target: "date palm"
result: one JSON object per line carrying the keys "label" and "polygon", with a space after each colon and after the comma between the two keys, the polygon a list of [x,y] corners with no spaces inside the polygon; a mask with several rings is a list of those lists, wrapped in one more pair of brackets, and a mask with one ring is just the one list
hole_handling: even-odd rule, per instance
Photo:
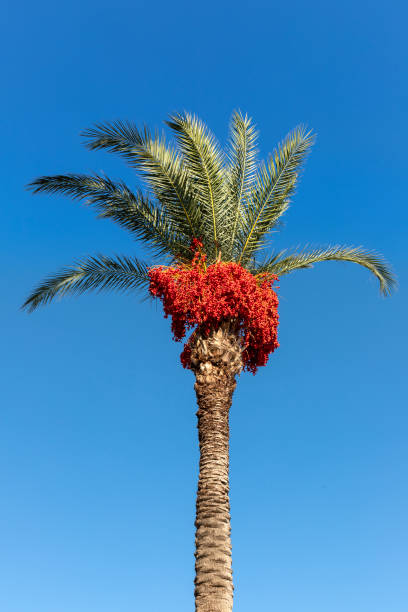
{"label": "date palm", "polygon": [[[149,247],[152,258],[150,265],[164,261],[170,265],[191,266],[193,255],[190,245],[194,239],[200,238],[209,264],[219,261],[236,262],[256,276],[266,272],[282,276],[301,268],[310,268],[316,263],[331,260],[353,262],[366,268],[379,280],[380,292],[389,294],[396,281],[382,257],[363,248],[337,245],[307,250],[273,252],[261,257],[267,246],[271,231],[277,228],[294,192],[302,165],[315,137],[301,126],[293,130],[276,149],[266,162],[258,163],[256,155],[257,132],[251,119],[236,111],[231,118],[229,146],[224,152],[204,123],[188,113],[173,114],[167,122],[175,137],[175,144],[168,144],[163,134],[139,128],[129,122],[101,123],[83,133],[88,149],[105,149],[119,155],[138,172],[146,188],[132,190],[124,183],[100,175],[70,174],[39,177],[30,184],[32,191],[62,194],[81,200],[95,209],[99,216],[112,219]],[[242,368],[242,345],[232,321],[226,320],[208,335],[196,330],[192,346],[191,367],[196,377],[195,388],[197,397],[200,462],[196,512],[196,553],[195,601],[197,612],[228,612],[232,610],[233,592],[231,561],[229,492],[229,411],[236,383],[235,378]],[[23,306],[30,312],[58,297],[94,290],[146,291],[149,286],[148,265],[133,256],[106,256],[98,255],[85,258],[47,278],[31,294]]]}

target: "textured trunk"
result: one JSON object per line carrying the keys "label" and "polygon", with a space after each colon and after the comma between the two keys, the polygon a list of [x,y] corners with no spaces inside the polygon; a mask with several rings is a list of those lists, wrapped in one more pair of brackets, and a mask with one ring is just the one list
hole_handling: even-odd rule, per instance
{"label": "textured trunk", "polygon": [[192,367],[196,376],[195,387],[199,409],[197,413],[198,421],[200,456],[199,477],[196,508],[196,565],[195,592],[196,612],[231,612],[233,604],[233,587],[231,561],[229,486],[229,411],[236,383],[235,376],[241,369],[241,345],[230,323],[224,323],[217,332],[213,332],[207,339],[197,334],[192,347]]}

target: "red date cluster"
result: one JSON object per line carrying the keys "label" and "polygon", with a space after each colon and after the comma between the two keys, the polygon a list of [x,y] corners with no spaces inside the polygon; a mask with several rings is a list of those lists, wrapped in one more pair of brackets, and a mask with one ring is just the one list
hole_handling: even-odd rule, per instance
{"label": "red date cluster", "polygon": [[[177,341],[181,341],[185,336],[188,329],[199,326],[204,335],[217,328],[222,321],[232,320],[236,322],[238,332],[242,339],[244,369],[255,374],[258,367],[266,365],[269,356],[279,345],[277,341],[278,311],[278,298],[271,286],[278,276],[270,274],[254,276],[239,264],[232,262],[219,262],[206,266],[206,256],[202,251],[202,243],[196,239],[191,246],[195,253],[191,267],[177,266],[171,267],[159,266],[149,269],[150,285],[149,290],[151,295],[162,299],[165,317],[171,316],[173,337]],[[187,341],[181,356],[182,365],[186,368],[190,367],[190,349]]]}

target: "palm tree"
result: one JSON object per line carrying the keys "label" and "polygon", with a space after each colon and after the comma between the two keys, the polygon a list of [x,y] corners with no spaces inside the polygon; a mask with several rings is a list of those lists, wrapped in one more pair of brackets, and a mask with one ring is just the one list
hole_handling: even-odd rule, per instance
{"label": "palm tree", "polygon": [[[395,284],[395,278],[382,257],[359,247],[339,246],[276,252],[259,260],[260,252],[266,247],[270,232],[277,228],[294,192],[301,167],[314,140],[314,135],[301,126],[292,131],[265,162],[259,164],[256,157],[257,131],[251,119],[235,111],[231,120],[229,145],[225,153],[204,123],[189,113],[173,114],[167,122],[177,141],[170,146],[161,133],[138,129],[133,123],[120,121],[99,124],[83,133],[88,149],[104,149],[119,154],[129,165],[137,170],[147,186],[145,192],[138,189],[132,191],[126,184],[100,175],[68,174],[36,178],[29,186],[35,193],[41,192],[63,194],[85,202],[96,210],[100,217],[110,218],[143,242],[150,250],[153,264],[164,259],[172,269],[189,270],[195,265],[197,253],[191,247],[192,243],[207,256],[204,271],[223,262],[234,262],[259,280],[268,275],[284,275],[301,268],[309,268],[318,262],[332,260],[353,262],[365,267],[378,279],[381,292],[388,296]],[[225,318],[206,332],[198,325],[190,340],[190,367],[195,374],[200,455],[198,490],[196,508],[195,599],[197,612],[231,612],[233,602],[233,588],[231,564],[229,487],[229,413],[237,375],[243,367],[243,342],[236,320]],[[133,256],[106,256],[98,255],[85,258],[47,278],[31,294],[22,306],[30,312],[58,297],[94,290],[147,291],[151,282],[150,266]]]}

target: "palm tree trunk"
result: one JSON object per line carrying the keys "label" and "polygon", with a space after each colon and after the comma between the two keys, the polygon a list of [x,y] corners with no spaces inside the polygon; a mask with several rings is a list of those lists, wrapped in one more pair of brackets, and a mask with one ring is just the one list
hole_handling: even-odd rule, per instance
{"label": "palm tree trunk", "polygon": [[195,592],[196,612],[231,612],[233,604],[233,588],[231,559],[229,484],[229,412],[236,383],[235,376],[241,369],[241,343],[228,322],[207,337],[196,335],[192,352],[192,367],[196,376],[195,387],[199,409],[197,413],[200,451],[199,478],[196,507],[196,563]]}

